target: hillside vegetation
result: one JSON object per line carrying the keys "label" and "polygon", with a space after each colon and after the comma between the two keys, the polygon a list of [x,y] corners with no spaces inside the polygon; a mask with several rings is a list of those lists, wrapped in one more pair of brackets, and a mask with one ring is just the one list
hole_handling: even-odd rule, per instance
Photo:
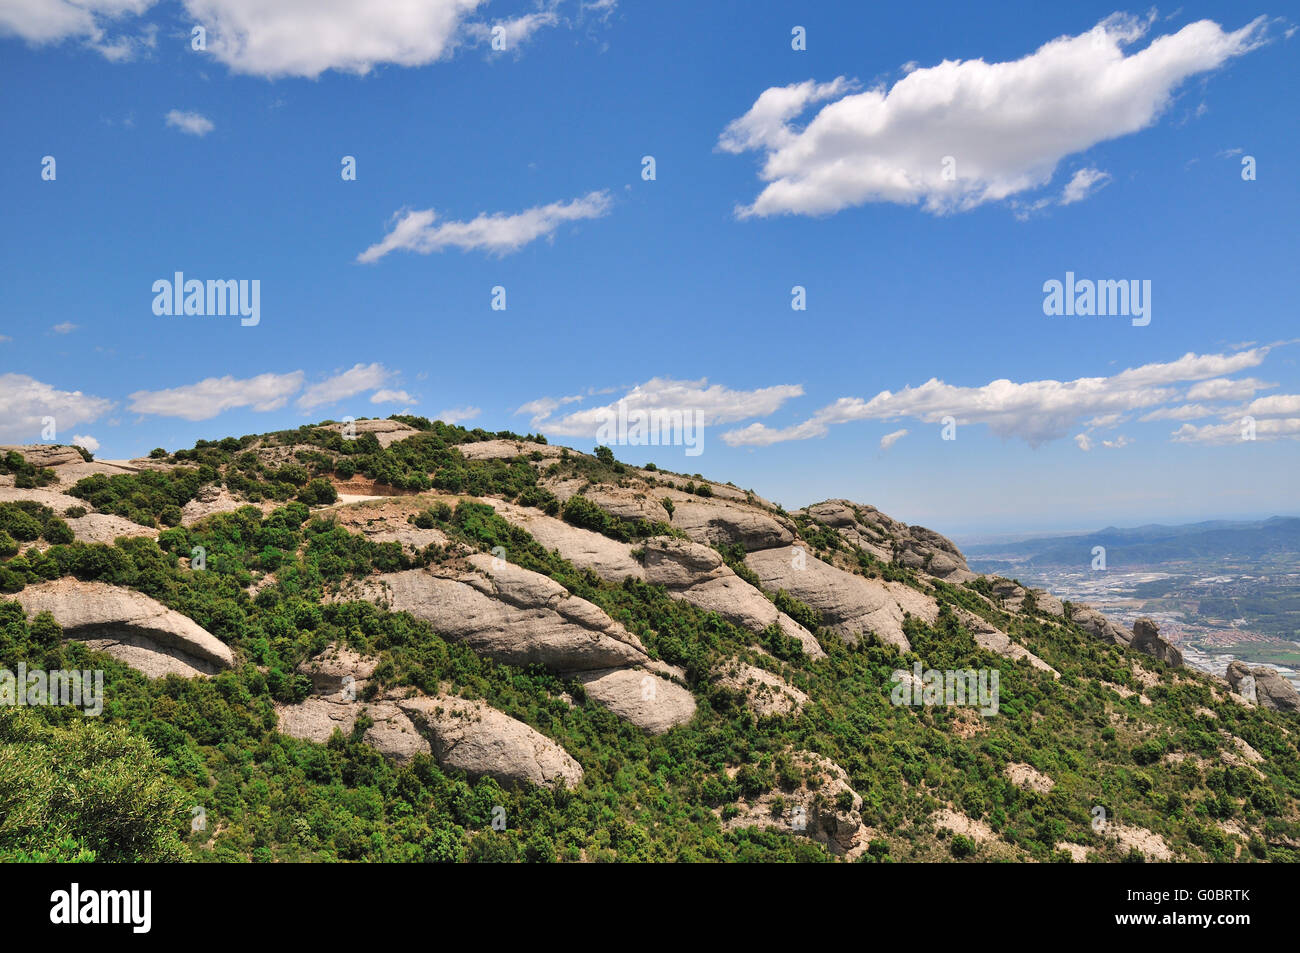
{"label": "hillside vegetation", "polygon": [[[67,479],[8,455],[0,495],[0,668],[104,670],[104,712],[94,719],[69,706],[0,707],[0,860],[387,861],[990,861],[1292,861],[1300,859],[1300,723],[1283,702],[1166,662],[1094,613],[1004,580],[974,574],[944,536],[842,500],[790,513],[727,483],[546,445],[544,439],[403,418],[336,424],[209,442]],[[972,704],[895,704],[898,671],[997,672],[996,714]]]}

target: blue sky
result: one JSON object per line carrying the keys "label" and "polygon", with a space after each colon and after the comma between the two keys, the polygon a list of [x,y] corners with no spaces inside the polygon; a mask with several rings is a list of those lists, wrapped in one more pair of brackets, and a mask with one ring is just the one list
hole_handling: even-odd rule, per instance
{"label": "blue sky", "polygon": [[[620,458],[729,479],[790,507],[843,496],[956,535],[1300,512],[1296,227],[1300,207],[1296,9],[1199,2],[1156,11],[1103,4],[1038,5],[764,3],[698,4],[381,0],[324,15],[252,0],[27,0],[0,4],[4,304],[0,332],[0,443],[39,442],[43,416],[108,459],[330,418],[413,412],[590,448],[601,411],[617,402],[700,414],[705,452],[689,458],[680,447],[614,447]],[[1128,316],[1045,316],[1044,282],[1077,278],[1150,281],[1150,324],[1135,326]],[[186,278],[259,280],[261,318],[154,314],[154,281]],[[793,287],[806,288],[806,311],[791,310]],[[206,50],[191,49],[194,25],[204,25]],[[956,421],[956,440],[941,440],[943,416]],[[346,155],[357,159],[354,182],[339,174]],[[1255,440],[1240,439],[1243,416],[1255,419]],[[495,286],[506,289],[506,310],[490,308]],[[806,50],[791,49],[794,27],[804,27]],[[43,157],[55,158],[55,180],[42,179]]]}

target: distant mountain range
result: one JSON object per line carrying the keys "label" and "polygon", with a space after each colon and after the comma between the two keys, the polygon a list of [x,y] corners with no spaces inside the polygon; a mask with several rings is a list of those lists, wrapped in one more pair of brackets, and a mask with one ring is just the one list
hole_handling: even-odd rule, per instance
{"label": "distant mountain range", "polygon": [[964,546],[964,551],[974,569],[983,570],[1006,564],[1035,567],[1075,567],[1089,565],[1095,546],[1105,547],[1107,564],[1110,568],[1129,567],[1152,567],[1174,563],[1239,560],[1257,563],[1264,558],[1294,555],[1300,557],[1300,517],[1273,517],[1258,521],[1209,521],[1180,525],[1149,524],[1133,528],[1108,527],[1094,533],[1041,537],[1009,543]]}

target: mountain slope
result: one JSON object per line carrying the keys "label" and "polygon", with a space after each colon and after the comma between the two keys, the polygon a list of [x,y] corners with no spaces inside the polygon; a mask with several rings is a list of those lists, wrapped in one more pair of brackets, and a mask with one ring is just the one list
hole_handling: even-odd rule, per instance
{"label": "mountain slope", "polygon": [[[1293,860],[1300,856],[1300,754],[1285,699],[1179,668],[1154,631],[1128,632],[1093,612],[1001,579],[977,576],[946,537],[841,499],[789,513],[733,485],[619,463],[605,447],[592,457],[529,438],[398,418],[357,422],[355,440],[337,424],[233,439],[111,464],[66,461],[43,472],[7,457],[0,521],[14,543],[0,568],[0,587],[21,601],[0,603],[0,665],[105,670],[105,709],[96,722],[63,707],[0,708],[0,803],[32,823],[0,825],[0,857],[109,858],[453,860],[1098,859]],[[153,679],[132,667],[132,654],[73,625],[78,584],[124,588],[191,622],[231,652],[231,668]],[[67,803],[65,785],[27,783],[52,746],[71,744],[74,730],[135,747],[118,774],[110,757],[80,771],[78,784],[149,794],[148,836]],[[73,540],[89,517],[129,519],[148,532],[107,543]],[[53,580],[73,594],[30,616],[22,602]],[[945,704],[945,687],[973,689]]]}

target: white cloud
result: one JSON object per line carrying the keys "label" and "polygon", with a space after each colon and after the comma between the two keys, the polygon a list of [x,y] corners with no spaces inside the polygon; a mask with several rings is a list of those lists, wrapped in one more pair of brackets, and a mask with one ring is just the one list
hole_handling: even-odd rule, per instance
{"label": "white cloud", "polygon": [[1194,420],[1218,415],[1222,412],[1223,408],[1210,407],[1202,404],[1193,404],[1158,408],[1140,417],[1140,422],[1150,422],[1160,420]]}
{"label": "white cloud", "polygon": [[1092,442],[1090,437],[1086,433],[1082,433],[1075,435],[1074,440],[1078,447],[1085,452],[1092,450]]}
{"label": "white cloud", "polygon": [[550,235],[564,222],[598,218],[608,213],[612,201],[606,191],[598,191],[568,202],[559,202],[532,208],[516,214],[482,213],[469,222],[450,221],[435,225],[436,213],[432,210],[402,210],[394,215],[392,228],[382,241],[369,247],[356,258],[358,262],[367,263],[376,261],[392,251],[401,249],[426,254],[452,247],[468,250],[482,250],[501,255],[513,252],[539,238]]}
{"label": "white cloud", "polygon": [[[1198,426],[1188,423],[1172,433],[1171,438],[1174,442],[1187,443],[1231,444],[1245,442],[1245,426],[1239,419],[1227,423]],[[1285,418],[1269,418],[1255,420],[1254,440],[1265,441],[1284,438],[1300,438],[1300,417]]]}
{"label": "white cloud", "polygon": [[304,410],[308,410],[349,398],[365,391],[381,388],[394,374],[379,363],[365,365],[358,363],[348,370],[309,387],[296,402],[296,406]]}
{"label": "white cloud", "polygon": [[1232,379],[1228,378],[1216,378],[1199,382],[1187,390],[1186,398],[1191,401],[1208,400],[1243,400],[1251,398],[1259,390],[1273,386],[1255,378]]}
{"label": "white cloud", "polygon": [[1256,417],[1271,417],[1300,416],[1300,395],[1274,395],[1254,400],[1243,409],[1241,413]]}
{"label": "white cloud", "polygon": [[80,446],[93,454],[99,450],[100,444],[98,440],[92,436],[88,435],[74,435],[72,442],[75,445]]}
{"label": "white cloud", "polygon": [[1092,168],[1084,168],[1077,171],[1064,188],[1059,201],[1060,205],[1068,205],[1083,200],[1102,188],[1112,179],[1108,173]]}
{"label": "white cloud", "polygon": [[70,39],[80,40],[114,62],[127,59],[142,46],[152,46],[156,28],[146,27],[144,34],[137,38],[110,34],[107,29],[128,16],[138,16],[153,6],[155,0],[5,0],[0,6],[0,35],[15,35],[33,44],[57,43]]}
{"label": "white cloud", "polygon": [[897,441],[901,439],[910,432],[906,429],[900,429],[887,434],[880,439],[880,449],[885,450],[890,449]]}
{"label": "white cloud", "polygon": [[51,331],[60,335],[66,335],[79,328],[79,326],[71,322],[62,322],[51,327]]}
{"label": "white cloud", "polygon": [[208,30],[208,52],[236,72],[270,77],[291,76],[315,78],[328,69],[365,75],[377,65],[388,63],[404,66],[423,66],[450,54],[464,19],[482,5],[485,0],[368,0],[364,3],[341,0],[185,0],[186,11]]}
{"label": "white cloud", "polygon": [[[636,411],[677,411],[694,414],[698,427],[725,424],[773,413],[788,400],[803,394],[801,385],[779,385],[747,391],[730,389],[721,385],[708,385],[707,378],[694,381],[655,378],[632,388],[619,400],[609,404],[575,411],[553,420],[550,415],[556,407],[544,410],[532,418],[532,426],[547,433],[562,436],[594,436],[599,428],[617,413],[620,401],[629,413]],[[520,410],[536,405],[546,409],[548,404],[538,401]]]}
{"label": "white cloud", "polygon": [[412,404],[416,403],[415,399],[404,390],[380,389],[370,396],[370,402],[374,404],[387,403]]}
{"label": "white cloud", "polygon": [[[1124,49],[1144,36],[1151,22],[1116,14],[1085,34],[1052,40],[1025,57],[1012,62],[952,61],[914,70],[891,87],[853,92],[851,82],[842,78],[821,85],[808,82],[765,90],[747,113],[731,123],[721,135],[718,147],[730,152],[757,150],[764,154],[760,177],[767,184],[753,203],[737,210],[741,216],[791,214],[819,215],[870,202],[918,203],[934,214],[966,210],[1049,184],[1060,161],[1100,143],[1150,127],[1167,107],[1176,88],[1186,79],[1215,69],[1264,43],[1266,18],[1261,17],[1232,33],[1205,19],[1153,40],[1145,48],[1125,56]],[[793,124],[811,104],[830,99],[801,129]],[[945,176],[944,157],[952,157],[951,175]]]}
{"label": "white cloud", "polygon": [[731,446],[748,445],[759,446],[824,436],[832,425],[861,420],[894,420],[907,417],[932,425],[951,415],[962,424],[983,423],[998,437],[1019,437],[1034,446],[1063,437],[1087,417],[1099,418],[1169,402],[1179,394],[1178,385],[1232,373],[1260,364],[1269,351],[1267,346],[1231,354],[1196,355],[1191,352],[1172,362],[1147,364],[1107,377],[1080,378],[1072,381],[1041,380],[1019,383],[1001,378],[979,387],[957,387],[933,378],[918,387],[906,387],[897,393],[882,391],[872,398],[844,397],[816,412],[811,418],[790,427],[777,429],[758,423],[722,434],[723,441]]}
{"label": "white cloud", "polygon": [[166,115],[166,126],[178,129],[184,133],[201,137],[213,130],[214,124],[211,120],[196,112],[172,109]]}
{"label": "white cloud", "polygon": [[466,35],[482,43],[489,43],[493,37],[493,32],[497,27],[501,28],[505,51],[516,51],[529,40],[540,28],[558,25],[560,19],[556,11],[557,3],[553,1],[548,8],[509,19],[496,21],[491,24],[478,22],[467,24],[465,28]]}
{"label": "white cloud", "polygon": [[44,418],[53,417],[57,431],[68,431],[82,424],[93,422],[109,411],[114,405],[111,400],[84,394],[79,391],[63,391],[24,374],[0,373],[0,443],[23,443],[37,440],[45,426]]}
{"label": "white cloud", "polygon": [[302,370],[284,374],[266,373],[242,380],[228,375],[220,378],[208,378],[193,384],[156,391],[139,391],[129,395],[130,409],[137,413],[181,418],[195,422],[210,419],[227,410],[248,406],[257,411],[273,411],[285,406],[291,396],[302,388],[304,377]]}
{"label": "white cloud", "polygon": [[481,413],[481,408],[472,406],[465,406],[441,411],[435,418],[449,424],[455,424],[465,422],[478,417]]}
{"label": "white cloud", "polygon": [[1103,440],[1102,445],[1107,448],[1115,449],[1122,448],[1129,445],[1132,441],[1127,436],[1119,435],[1115,440]]}

